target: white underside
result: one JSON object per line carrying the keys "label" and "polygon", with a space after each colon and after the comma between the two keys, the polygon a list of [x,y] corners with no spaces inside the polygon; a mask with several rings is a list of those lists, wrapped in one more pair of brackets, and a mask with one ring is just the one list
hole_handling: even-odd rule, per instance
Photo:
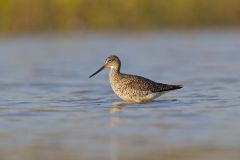
{"label": "white underside", "polygon": [[144,97],[138,98],[134,101],[139,103],[143,102],[148,102],[153,100],[157,98],[167,92],[158,92],[156,93],[151,93]]}
{"label": "white underside", "polygon": [[118,95],[119,97],[126,101],[132,102],[139,103],[149,102],[153,100],[166,93],[167,91],[166,92],[162,92],[150,93],[145,96],[131,98],[131,99],[127,96],[122,96]]}

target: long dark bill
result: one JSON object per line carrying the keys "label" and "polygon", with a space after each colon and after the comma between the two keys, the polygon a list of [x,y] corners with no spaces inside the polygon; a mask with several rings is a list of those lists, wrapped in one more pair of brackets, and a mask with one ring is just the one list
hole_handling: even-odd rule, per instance
{"label": "long dark bill", "polygon": [[104,66],[103,66],[96,71],[96,72],[89,76],[90,79],[92,77],[101,71],[106,67]]}

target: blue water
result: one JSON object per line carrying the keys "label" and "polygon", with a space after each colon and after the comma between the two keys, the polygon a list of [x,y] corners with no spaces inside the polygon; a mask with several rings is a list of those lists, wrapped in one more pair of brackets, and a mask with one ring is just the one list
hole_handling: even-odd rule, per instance
{"label": "blue water", "polygon": [[[163,159],[167,160],[214,159],[240,159],[240,65],[240,30],[200,30],[191,32],[179,31],[167,31],[147,33],[78,33],[70,35],[57,35],[53,34],[35,35],[22,35],[0,38],[0,143],[0,155],[2,160],[25,159],[23,160],[40,159],[76,160],[81,159]],[[162,83],[183,84],[185,88],[165,94],[154,102],[146,104],[127,105],[120,108],[114,108],[110,103],[121,100],[112,92],[108,82],[108,70],[103,71],[91,79],[87,77],[104,63],[106,57],[112,54],[118,55],[122,62],[122,72],[140,75]]]}

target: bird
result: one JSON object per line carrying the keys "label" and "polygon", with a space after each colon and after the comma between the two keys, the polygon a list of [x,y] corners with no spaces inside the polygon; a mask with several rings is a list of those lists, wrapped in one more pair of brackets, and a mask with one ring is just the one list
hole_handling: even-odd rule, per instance
{"label": "bird", "polygon": [[179,89],[183,87],[182,85],[173,85],[156,82],[141,76],[122,73],[121,74],[120,68],[121,70],[121,62],[119,58],[115,55],[110,55],[112,56],[107,57],[104,64],[95,72],[91,75],[90,74],[89,79],[101,71],[106,68],[110,68],[109,77],[110,84],[112,89],[115,93],[117,95],[124,101],[118,102],[114,102],[113,105],[116,106],[120,106],[125,104],[140,103],[145,103],[150,102],[167,92]]}

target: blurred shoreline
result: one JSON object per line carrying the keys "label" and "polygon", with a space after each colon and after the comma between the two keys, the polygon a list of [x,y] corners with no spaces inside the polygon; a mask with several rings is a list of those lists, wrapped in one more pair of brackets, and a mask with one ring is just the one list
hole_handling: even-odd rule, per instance
{"label": "blurred shoreline", "polygon": [[21,37],[39,37],[37,38],[44,37],[73,37],[75,36],[78,37],[86,35],[119,35],[117,36],[134,35],[139,36],[147,34],[154,34],[158,33],[165,34],[173,34],[171,33],[178,34],[185,34],[185,35],[193,33],[193,34],[198,33],[205,33],[209,32],[214,33],[231,33],[235,34],[235,33],[240,31],[240,27],[236,26],[234,27],[199,27],[191,28],[193,27],[187,28],[177,28],[179,27],[173,28],[174,27],[166,28],[151,29],[137,30],[123,30],[119,29],[103,30],[105,29],[99,30],[83,30],[63,31],[37,31],[31,32],[33,31],[17,32],[11,32],[1,33],[0,31],[0,40],[3,38],[9,38],[14,37],[12,38]]}
{"label": "blurred shoreline", "polygon": [[127,1],[117,0],[107,0],[103,1],[99,0],[94,1],[84,0],[20,0],[12,1],[0,0],[0,33],[18,33],[51,32],[66,32],[79,31],[83,32],[94,31],[106,31],[111,30],[134,31],[155,30],[167,28],[178,29],[204,28],[227,27],[233,27],[240,26],[240,21],[239,17],[240,9],[240,0],[224,0],[220,1],[216,0],[205,1],[187,0],[173,0],[169,1],[159,0],[131,0]]}

